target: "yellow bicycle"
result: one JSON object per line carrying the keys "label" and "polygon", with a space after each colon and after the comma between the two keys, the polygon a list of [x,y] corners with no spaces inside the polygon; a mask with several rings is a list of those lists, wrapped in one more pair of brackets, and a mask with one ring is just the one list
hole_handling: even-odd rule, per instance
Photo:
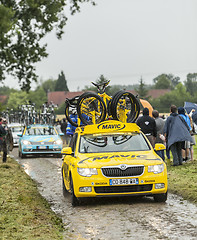
{"label": "yellow bicycle", "polygon": [[112,97],[106,94],[105,89],[109,85],[109,81],[102,83],[98,84],[92,82],[92,84],[96,86],[98,90],[98,94],[91,92],[86,92],[80,96],[77,101],[77,113],[83,124],[87,125],[88,124],[97,124],[105,120],[109,119],[113,119],[118,120],[122,122],[135,122],[135,121],[139,115],[140,111],[140,105],[138,99],[131,93],[127,91],[121,90],[119,91]]}

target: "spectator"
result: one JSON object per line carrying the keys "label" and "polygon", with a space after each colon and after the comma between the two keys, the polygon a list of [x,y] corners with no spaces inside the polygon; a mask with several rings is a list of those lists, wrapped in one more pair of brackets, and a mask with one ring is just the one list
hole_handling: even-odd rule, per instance
{"label": "spectator", "polygon": [[195,111],[193,108],[192,110],[189,114],[190,122],[192,130],[191,133],[192,138],[192,142],[190,144],[190,156],[192,161],[193,159],[193,152],[194,154],[193,146],[196,145],[195,135],[196,133],[195,127],[195,123],[193,121],[192,116]]}
{"label": "spectator", "polygon": [[[164,144],[165,136],[164,138],[163,131],[165,123],[165,121],[161,118],[159,116],[159,112],[157,110],[153,110],[152,113],[153,118],[155,119],[156,125],[157,134],[156,138],[155,143],[160,143]],[[157,153],[164,161],[165,159],[164,150],[159,150],[161,151],[157,151]]]}
{"label": "spectator", "polygon": [[177,111],[177,107],[174,105],[172,105],[170,110],[171,112],[170,116],[167,119],[165,123],[164,130],[164,136],[166,137],[167,141],[167,148],[171,150],[173,157],[173,166],[183,165],[182,164],[183,160],[182,155],[182,151],[181,153],[182,147],[182,142],[187,141],[192,141],[191,135],[190,134],[189,129],[186,123],[182,117],[178,115]]}
{"label": "spectator", "polygon": [[61,128],[61,132],[64,133],[63,140],[64,144],[66,141],[66,129],[68,124],[67,123],[66,119],[64,117],[63,120],[62,120],[60,128]]}
{"label": "spectator", "polygon": [[[73,135],[75,131],[76,127],[74,126],[69,122],[68,122],[66,130],[66,144],[69,145]],[[78,117],[75,111],[74,112],[74,109],[70,115],[71,120],[75,123],[79,122],[78,121]]]}
{"label": "spectator", "polygon": [[3,162],[6,162],[7,160],[7,155],[9,151],[13,149],[13,139],[12,135],[11,130],[9,130],[7,126],[6,121],[5,119],[0,118],[0,151],[3,151]]}
{"label": "spectator", "polygon": [[[182,154],[184,157],[183,156],[183,161],[187,161],[189,159],[190,149],[190,141],[185,141],[184,143],[183,141],[182,148]],[[190,119],[188,115],[186,115],[185,110],[183,107],[179,107],[178,110],[179,115],[184,119],[188,126],[190,130],[191,133],[192,127],[191,129]]]}
{"label": "spectator", "polygon": [[150,142],[153,147],[154,147],[155,143],[155,140],[157,135],[156,124],[155,120],[151,117],[149,115],[149,110],[148,108],[144,108],[143,111],[143,116],[139,117],[136,123],[137,123],[137,124],[141,129],[141,130],[146,136]]}
{"label": "spectator", "polygon": [[63,132],[61,130],[61,123],[59,119],[57,119],[57,122],[56,120],[54,125],[58,133],[59,133]]}

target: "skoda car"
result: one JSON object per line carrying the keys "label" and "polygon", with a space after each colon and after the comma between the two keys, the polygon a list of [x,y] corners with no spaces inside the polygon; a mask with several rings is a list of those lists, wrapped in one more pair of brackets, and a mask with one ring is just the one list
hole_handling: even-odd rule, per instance
{"label": "skoda car", "polygon": [[61,156],[61,152],[63,145],[60,135],[64,135],[62,134],[58,134],[57,130],[52,126],[48,125],[37,124],[33,124],[26,127],[25,128],[23,132],[20,136],[19,143],[19,157],[23,158],[29,155],[36,154],[52,154],[57,156]]}
{"label": "skoda car", "polygon": [[134,123],[124,123],[114,120],[109,120],[96,125],[89,125],[77,128],[69,147],[63,148],[62,152],[63,156],[62,172],[63,192],[65,197],[67,192],[71,192],[72,206],[79,205],[81,198],[94,197],[120,196],[139,195],[152,196],[156,202],[165,202],[167,199],[167,170],[165,162],[155,152],[166,148],[163,144],[156,144],[154,150],[145,135],[141,132],[139,127]]}

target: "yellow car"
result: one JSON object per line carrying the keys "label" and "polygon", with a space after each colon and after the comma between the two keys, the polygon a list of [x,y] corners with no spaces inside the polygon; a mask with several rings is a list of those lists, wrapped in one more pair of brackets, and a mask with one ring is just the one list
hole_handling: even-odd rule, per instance
{"label": "yellow car", "polygon": [[139,195],[152,196],[156,202],[165,202],[167,199],[167,170],[165,162],[157,155],[155,151],[164,150],[165,146],[162,144],[156,144],[154,150],[145,135],[141,132],[139,127],[134,123],[124,123],[114,120],[109,120],[96,125],[89,125],[77,128],[71,142],[70,147],[66,147],[62,149],[63,159],[62,169],[63,191],[65,197],[68,191],[71,193],[72,205],[75,206],[79,204],[81,198],[88,197],[118,196]]}

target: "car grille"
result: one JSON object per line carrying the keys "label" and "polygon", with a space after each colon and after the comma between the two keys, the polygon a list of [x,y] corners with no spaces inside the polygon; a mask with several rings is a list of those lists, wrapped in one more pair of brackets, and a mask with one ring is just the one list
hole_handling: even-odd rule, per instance
{"label": "car grille", "polygon": [[151,191],[153,186],[152,184],[146,184],[144,185],[135,185],[119,186],[108,186],[94,187],[95,192],[98,193],[123,193],[136,192],[140,192]]}
{"label": "car grille", "polygon": [[[52,149],[46,148],[48,149],[32,149],[31,152],[47,152],[58,151],[56,149]],[[58,148],[58,150],[59,150],[59,149]]]}
{"label": "car grille", "polygon": [[39,145],[37,146],[42,145],[53,145],[55,143],[53,142],[31,142],[31,145]]}
{"label": "car grille", "polygon": [[116,167],[109,167],[101,168],[103,175],[107,177],[124,177],[139,176],[143,174],[144,170],[144,166],[130,166],[132,167],[128,167],[124,170],[120,169],[122,168]]}

